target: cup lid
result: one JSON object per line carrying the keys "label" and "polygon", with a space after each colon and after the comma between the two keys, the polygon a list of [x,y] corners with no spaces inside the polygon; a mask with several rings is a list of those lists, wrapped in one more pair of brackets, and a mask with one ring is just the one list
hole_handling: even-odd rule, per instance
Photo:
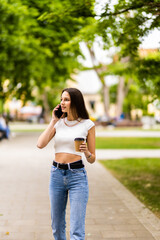
{"label": "cup lid", "polygon": [[84,141],[84,138],[75,138],[74,141]]}

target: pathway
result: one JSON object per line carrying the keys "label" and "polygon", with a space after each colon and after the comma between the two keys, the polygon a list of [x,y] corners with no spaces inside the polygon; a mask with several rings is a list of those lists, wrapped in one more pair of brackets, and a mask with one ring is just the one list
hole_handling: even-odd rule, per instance
{"label": "pathway", "polygon": [[[22,133],[8,141],[3,140],[0,144],[0,240],[53,240],[50,225],[50,210],[48,192],[49,174],[53,156],[53,151],[52,142],[44,149],[40,150],[36,148],[36,143],[39,133]],[[94,165],[86,163],[88,174],[90,189],[90,195],[87,212],[86,225],[86,240],[160,240],[160,220],[156,217],[148,210],[120,183],[97,161]],[[67,240],[69,240],[69,226],[67,226]],[[67,212],[67,220],[69,220],[69,206]]]}

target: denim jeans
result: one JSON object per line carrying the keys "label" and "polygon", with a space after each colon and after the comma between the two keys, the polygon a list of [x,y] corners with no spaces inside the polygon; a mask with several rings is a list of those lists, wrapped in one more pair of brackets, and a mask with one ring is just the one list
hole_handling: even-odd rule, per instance
{"label": "denim jeans", "polygon": [[50,197],[51,209],[51,215],[52,225],[51,223],[53,234],[55,240],[66,240],[66,230],[65,232],[66,224],[65,217],[67,200],[69,194],[70,206],[70,240],[85,240],[85,223],[86,207],[88,200],[88,181],[85,168],[65,170],[52,166],[51,168],[51,172],[49,192]]}

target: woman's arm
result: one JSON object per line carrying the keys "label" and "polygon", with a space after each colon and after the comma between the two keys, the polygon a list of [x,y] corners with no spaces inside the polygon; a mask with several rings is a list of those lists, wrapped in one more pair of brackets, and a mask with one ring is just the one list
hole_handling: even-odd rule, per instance
{"label": "woman's arm", "polygon": [[43,133],[39,136],[37,144],[38,149],[39,148],[44,148],[50,141],[54,136],[56,131],[55,130],[54,125],[55,125],[57,121],[53,119],[52,119],[48,126]]}
{"label": "woman's arm", "polygon": [[55,128],[54,127],[54,126],[59,119],[56,117],[55,112],[58,108],[59,105],[57,105],[54,109],[52,113],[52,119],[48,126],[43,133],[39,136],[37,144],[38,149],[39,148],[44,148],[50,141],[54,136],[56,132]]}
{"label": "woman's arm", "polygon": [[86,158],[89,163],[94,163],[95,161],[95,126],[91,128],[88,132],[87,141],[87,145],[86,143],[82,143],[80,146],[80,150],[85,153]]}

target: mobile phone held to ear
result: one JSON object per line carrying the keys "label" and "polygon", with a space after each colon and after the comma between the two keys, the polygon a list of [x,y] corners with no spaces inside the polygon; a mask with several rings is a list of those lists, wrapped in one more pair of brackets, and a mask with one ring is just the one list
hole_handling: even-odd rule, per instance
{"label": "mobile phone held to ear", "polygon": [[58,110],[55,111],[55,115],[59,118],[61,117],[63,113],[61,107],[61,105],[59,105]]}

